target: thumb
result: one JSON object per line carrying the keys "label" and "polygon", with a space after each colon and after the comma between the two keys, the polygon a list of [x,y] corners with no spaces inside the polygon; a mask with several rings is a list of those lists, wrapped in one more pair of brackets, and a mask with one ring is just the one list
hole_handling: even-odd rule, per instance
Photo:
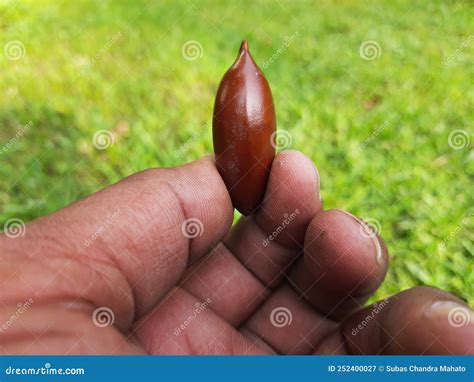
{"label": "thumb", "polygon": [[71,301],[85,301],[96,306],[106,306],[113,309],[118,326],[128,326],[134,318],[139,318],[153,307],[179,279],[188,262],[199,258],[220,240],[230,227],[233,215],[232,205],[227,190],[211,158],[207,157],[195,162],[173,169],[150,169],[131,176],[114,185],[96,193],[53,214],[26,225],[24,236],[13,238],[0,234],[0,259],[3,263],[0,277],[5,281],[2,287],[2,302],[17,304],[19,297],[34,297],[35,301],[56,301],[66,296]]}
{"label": "thumb", "polygon": [[317,354],[340,354],[345,352],[362,355],[372,354],[413,355],[429,354],[434,355],[462,355],[473,354],[474,332],[474,312],[461,300],[448,292],[431,287],[423,287],[419,286],[404,291],[387,299],[378,302],[354,313],[343,321],[339,329],[326,337],[317,350]]}

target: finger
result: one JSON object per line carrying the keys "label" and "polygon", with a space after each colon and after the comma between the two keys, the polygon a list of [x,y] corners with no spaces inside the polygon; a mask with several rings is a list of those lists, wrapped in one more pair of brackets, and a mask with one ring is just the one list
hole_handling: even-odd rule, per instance
{"label": "finger", "polygon": [[316,311],[303,299],[298,296],[293,289],[287,285],[283,285],[278,288],[252,316],[246,321],[240,331],[245,335],[251,333],[255,338],[259,338],[280,354],[311,354],[316,348],[326,334],[336,328],[337,324],[333,321],[324,317]]}
{"label": "finger", "polygon": [[345,212],[337,210],[331,210],[319,213],[313,219],[306,233],[304,262],[299,263],[290,277],[290,283],[300,295],[304,297],[323,315],[337,319],[345,316],[351,312],[362,307],[367,298],[380,286],[386,274],[388,265],[388,256],[386,247],[382,240],[369,226],[353,216]]}
{"label": "finger", "polygon": [[27,225],[25,236],[14,239],[2,236],[0,246],[3,259],[7,265],[2,267],[3,278],[2,299],[16,299],[19,291],[29,297],[34,296],[36,301],[64,298],[88,301],[97,306],[107,306],[114,311],[117,323],[123,325],[129,324],[134,316],[141,316],[159,301],[178,280],[189,260],[197,259],[220,240],[230,227],[232,219],[232,206],[224,184],[215,167],[212,158],[206,158],[175,169],[153,169],[136,174],[56,213]]}
{"label": "finger", "polygon": [[[224,245],[218,247],[207,257],[187,270],[180,285],[194,295],[203,300],[210,297],[214,302],[211,309],[232,324],[238,327],[258,307],[269,294],[268,285],[275,286],[283,271],[298,256],[308,222],[321,206],[317,194],[319,181],[313,165],[305,156],[298,152],[290,151],[279,154],[274,161],[264,203],[255,216],[241,220],[233,230]],[[273,230],[280,216],[283,220],[279,223],[283,228],[279,229],[273,240],[265,241]],[[271,211],[271,216],[267,211]]]}
{"label": "finger", "polygon": [[341,349],[354,354],[406,354],[461,355],[474,354],[474,312],[458,298],[447,292],[432,287],[417,287],[402,292],[385,300],[381,301],[355,313],[346,319],[341,325],[339,330],[335,332],[324,341],[317,353],[323,353],[330,354]]}
{"label": "finger", "polygon": [[240,220],[224,243],[236,257],[266,286],[275,287],[282,279],[284,270],[295,261],[298,255],[302,253],[304,237],[309,222],[322,207],[319,197],[319,176],[313,162],[300,152],[291,150],[282,152],[274,159],[264,200],[260,208],[256,214]]}
{"label": "finger", "polygon": [[[375,235],[351,215],[340,211],[333,210],[319,213],[312,219],[306,234],[305,251],[304,259],[299,259],[295,268],[288,278],[287,287],[278,290],[262,307],[257,310],[245,324],[246,328],[254,333],[280,352],[287,354],[307,354],[312,352],[334,327],[334,322],[330,318],[338,318],[361,306],[368,297],[380,284],[386,272],[386,253],[383,243],[379,242]],[[274,323],[269,319],[272,311],[276,312],[279,310],[290,309],[293,319],[293,323],[282,329],[275,330]],[[291,286],[293,290],[291,294],[287,289]]]}
{"label": "finger", "polygon": [[213,312],[212,307],[214,303],[211,299],[201,300],[179,287],[173,289],[168,295],[152,312],[137,323],[134,333],[148,354],[204,354],[208,355],[239,354],[245,355],[268,354],[268,350],[257,339],[251,340],[243,336],[232,326]]}

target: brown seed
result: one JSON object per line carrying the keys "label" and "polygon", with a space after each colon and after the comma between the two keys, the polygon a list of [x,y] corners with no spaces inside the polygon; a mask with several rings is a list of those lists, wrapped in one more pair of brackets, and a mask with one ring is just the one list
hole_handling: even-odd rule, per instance
{"label": "brown seed", "polygon": [[243,40],[237,59],[224,76],[220,84],[215,101],[213,120],[213,141],[217,167],[229,191],[233,204],[242,214],[247,215],[254,211],[263,199],[272,161],[275,155],[275,148],[273,142],[276,131],[276,116],[271,91],[267,81],[250,54],[247,42]]}

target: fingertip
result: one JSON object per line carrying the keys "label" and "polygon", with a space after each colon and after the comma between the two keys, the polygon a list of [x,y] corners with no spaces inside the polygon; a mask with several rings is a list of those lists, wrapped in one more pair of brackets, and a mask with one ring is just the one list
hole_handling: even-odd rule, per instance
{"label": "fingertip", "polygon": [[392,354],[415,355],[419,354],[446,355],[465,355],[474,353],[474,312],[457,297],[447,292],[434,287],[418,286],[399,293],[356,312],[346,319],[342,324],[341,331],[351,351],[356,354]]}
{"label": "fingertip", "polygon": [[[283,171],[292,172],[296,175],[304,174],[308,176],[307,181],[312,182],[316,185],[316,190],[319,194],[320,184],[320,177],[319,172],[315,164],[310,158],[300,151],[292,149],[288,149],[277,153],[277,154],[272,165],[272,172],[278,172]],[[309,174],[313,174],[310,177]]]}
{"label": "fingertip", "polygon": [[337,295],[345,295],[349,293],[358,296],[366,295],[375,291],[384,279],[388,266],[387,261],[388,257],[386,247],[382,240],[375,233],[367,231],[363,223],[352,215],[344,211],[336,210],[330,210],[318,213],[311,222],[308,228],[305,239],[305,254],[304,261],[313,278],[318,281],[319,285]]}
{"label": "fingertip", "polygon": [[[265,196],[260,208],[255,215],[258,223],[267,232],[272,232],[284,225],[276,241],[293,246],[297,243],[303,243],[304,235],[307,225],[314,215],[322,209],[319,197],[319,175],[312,161],[304,154],[295,150],[286,150],[277,154],[273,162]],[[296,225],[293,221],[297,221]]]}
{"label": "fingertip", "polygon": [[437,353],[443,352],[443,348],[454,354],[474,354],[474,311],[462,301],[451,298],[444,300],[437,300],[424,309],[422,316],[428,320],[426,326],[431,333],[438,338],[439,343],[435,345],[433,351]]}

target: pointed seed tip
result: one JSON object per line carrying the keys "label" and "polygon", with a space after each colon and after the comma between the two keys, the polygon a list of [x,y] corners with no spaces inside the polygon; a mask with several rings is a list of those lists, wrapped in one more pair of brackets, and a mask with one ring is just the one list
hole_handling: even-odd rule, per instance
{"label": "pointed seed tip", "polygon": [[248,44],[247,40],[243,40],[240,47],[240,52],[244,51],[248,52]]}

